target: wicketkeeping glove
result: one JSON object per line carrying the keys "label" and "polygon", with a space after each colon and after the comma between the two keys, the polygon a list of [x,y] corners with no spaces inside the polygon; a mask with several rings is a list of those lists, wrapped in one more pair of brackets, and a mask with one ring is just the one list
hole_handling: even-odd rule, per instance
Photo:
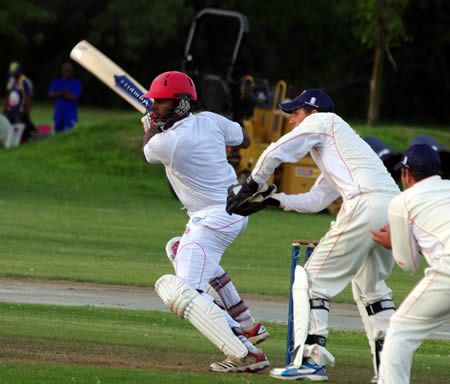
{"label": "wicketkeeping glove", "polygon": [[248,216],[261,210],[268,206],[273,206],[280,207],[280,201],[273,197],[276,191],[276,186],[273,184],[268,185],[268,189],[263,192],[258,192],[243,203],[234,209],[233,213],[243,216]]}
{"label": "wicketkeeping glove", "polygon": [[[272,184],[265,189],[265,190],[258,193],[259,185],[249,176],[245,181],[239,184],[232,185],[228,188],[228,192],[226,210],[230,215],[234,213],[241,215],[243,211],[247,212],[249,210],[249,206],[247,205],[242,209],[240,211],[240,207],[242,206],[258,194],[264,194],[263,199],[267,197],[276,190],[276,186]],[[263,209],[265,205],[263,207],[258,209],[258,210]],[[263,203],[259,201],[255,203]],[[257,210],[255,211],[250,213],[256,212]]]}

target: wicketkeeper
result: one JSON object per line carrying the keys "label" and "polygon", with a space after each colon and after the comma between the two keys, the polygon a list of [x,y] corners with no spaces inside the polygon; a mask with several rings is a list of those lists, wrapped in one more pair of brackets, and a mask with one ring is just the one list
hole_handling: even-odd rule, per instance
{"label": "wicketkeeper", "polygon": [[[329,301],[338,294],[352,281],[354,293],[373,352],[376,368],[390,316],[394,313],[391,291],[384,282],[392,270],[394,261],[390,252],[371,240],[369,229],[377,229],[387,221],[387,206],[392,198],[399,193],[399,189],[379,158],[366,142],[362,140],[344,120],[333,112],[333,103],[330,97],[319,89],[308,89],[292,101],[279,105],[284,112],[291,114],[290,123],[295,128],[267,148],[260,157],[249,178],[243,183],[229,186],[227,210],[229,214],[256,211],[267,205],[277,205],[285,209],[305,213],[319,212],[326,208],[338,197],[342,197],[343,203],[335,221],[315,249],[304,268],[297,266],[293,288],[294,304],[294,360],[290,366],[271,370],[271,376],[278,379],[327,381],[326,365],[334,365],[335,358],[327,349]],[[278,194],[265,183],[281,163],[295,163],[309,153],[321,171],[321,175],[308,193],[294,195]]]}

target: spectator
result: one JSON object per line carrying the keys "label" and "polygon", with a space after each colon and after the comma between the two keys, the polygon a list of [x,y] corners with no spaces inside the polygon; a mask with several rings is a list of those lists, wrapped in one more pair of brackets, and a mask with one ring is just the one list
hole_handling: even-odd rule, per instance
{"label": "spectator", "polygon": [[78,120],[78,115],[77,111],[78,105],[78,100],[81,95],[81,85],[78,79],[73,77],[73,65],[69,62],[65,62],[61,68],[62,77],[52,80],[48,93],[50,98],[54,99],[54,132],[57,133],[72,129],[76,124]]}
{"label": "spectator", "polygon": [[28,141],[36,130],[35,125],[31,122],[30,115],[33,93],[33,86],[31,80],[25,76],[22,72],[21,64],[17,62],[11,62],[9,68],[9,76],[6,87],[6,94],[3,112],[11,123],[12,125],[20,123],[26,124],[21,139],[21,143]]}

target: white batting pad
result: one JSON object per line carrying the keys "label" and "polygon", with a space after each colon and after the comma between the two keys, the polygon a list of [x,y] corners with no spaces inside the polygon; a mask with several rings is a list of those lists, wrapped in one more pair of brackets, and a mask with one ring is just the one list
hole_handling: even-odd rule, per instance
{"label": "white batting pad", "polygon": [[206,293],[209,295],[220,304],[224,306],[224,304],[216,290],[209,284],[208,284],[206,288]]}
{"label": "white batting pad", "polygon": [[294,357],[293,364],[298,367],[302,365],[304,346],[309,330],[310,306],[308,292],[308,280],[306,272],[301,265],[297,265],[295,271],[295,278],[293,286],[294,328],[294,349],[295,353]]}
{"label": "white batting pad", "polygon": [[245,357],[249,351],[232,331],[229,326],[224,312],[216,304],[200,294],[180,278],[174,275],[164,275],[155,283],[155,290],[168,308],[178,316],[187,320],[226,355],[241,358]]}
{"label": "white batting pad", "polygon": [[378,371],[377,363],[376,361],[376,357],[375,340],[373,336],[375,332],[374,327],[373,327],[366,309],[360,298],[361,292],[356,284],[352,279],[352,292],[355,303],[356,302],[358,310],[359,310],[368,340],[372,357],[373,363],[374,372],[377,377]]}

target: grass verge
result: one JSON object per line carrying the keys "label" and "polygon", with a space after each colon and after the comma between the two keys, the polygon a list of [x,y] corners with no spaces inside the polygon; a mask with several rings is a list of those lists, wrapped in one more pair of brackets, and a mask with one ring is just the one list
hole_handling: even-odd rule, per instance
{"label": "grass verge", "polygon": [[[0,191],[0,231],[2,238],[0,245],[0,276],[31,277],[130,285],[152,286],[159,276],[172,270],[163,251],[167,240],[183,232],[187,217],[180,204],[171,194],[162,167],[149,165],[143,161],[140,147],[142,133],[137,113],[80,108],[80,125],[72,131],[52,136],[45,140],[0,152],[2,187]],[[304,215],[268,209],[251,217],[248,229],[225,253],[222,263],[236,282],[241,292],[287,296],[290,265],[291,241],[299,238],[318,239],[325,233],[334,217],[328,214]],[[394,293],[394,299],[398,304],[420,278],[420,274],[412,278],[396,268],[388,282]],[[386,126],[375,128],[385,135],[382,139],[391,145],[403,138],[420,132],[420,127]],[[33,112],[36,123],[51,123],[52,106],[36,106]],[[354,301],[348,287],[334,301],[350,303]],[[374,134],[374,128],[356,127],[363,134]],[[429,128],[433,132],[443,132],[437,128]]]}
{"label": "grass verge", "polygon": [[[78,383],[128,383],[141,382],[164,383],[263,383],[274,382],[268,375],[268,370],[258,374],[234,374],[226,375],[207,373],[210,362],[223,359],[223,355],[188,323],[169,313],[76,307],[38,305],[0,304],[0,376],[3,382],[10,384],[23,383],[73,382]],[[369,382],[372,373],[371,360],[365,336],[357,332],[331,331],[328,342],[329,349],[336,356],[336,366],[328,371],[330,380],[337,383],[354,383]],[[425,342],[415,353],[411,383],[446,383],[450,372],[448,361],[448,342],[432,340]],[[284,361],[286,326],[268,322],[267,327],[272,337],[262,345],[273,367],[282,366]]]}

